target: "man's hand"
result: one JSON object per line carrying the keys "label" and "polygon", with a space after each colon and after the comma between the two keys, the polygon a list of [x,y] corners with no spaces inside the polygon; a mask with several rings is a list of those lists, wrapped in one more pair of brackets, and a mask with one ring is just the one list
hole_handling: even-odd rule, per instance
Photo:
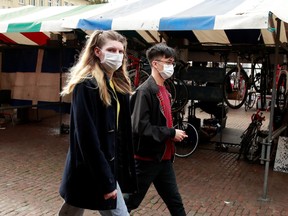
{"label": "man's hand", "polygon": [[104,194],[104,199],[106,200],[112,198],[112,199],[116,199],[117,197],[117,190],[115,189],[114,191],[107,194]]}
{"label": "man's hand", "polygon": [[188,137],[188,136],[185,131],[177,129],[175,129],[176,133],[175,134],[175,138],[174,136],[173,141],[177,142],[181,142],[183,139]]}

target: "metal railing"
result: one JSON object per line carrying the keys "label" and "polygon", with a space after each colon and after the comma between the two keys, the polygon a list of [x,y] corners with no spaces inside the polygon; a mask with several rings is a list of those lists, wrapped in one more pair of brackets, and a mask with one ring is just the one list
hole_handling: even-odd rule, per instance
{"label": "metal railing", "polygon": [[[284,125],[272,132],[270,140],[269,139],[269,135],[260,142],[262,144],[260,162],[261,164],[265,164],[265,168],[270,166],[269,165],[270,161],[270,153],[271,147],[273,140],[279,137],[283,131],[285,131],[287,127],[287,125]],[[263,194],[261,198],[260,199],[264,201],[266,201],[268,200],[267,196],[268,176],[268,171],[265,169],[264,180],[263,190]]]}

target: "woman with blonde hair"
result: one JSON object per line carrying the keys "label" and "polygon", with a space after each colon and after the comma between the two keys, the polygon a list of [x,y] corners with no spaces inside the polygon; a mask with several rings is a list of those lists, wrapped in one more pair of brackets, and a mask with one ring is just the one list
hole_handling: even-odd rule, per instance
{"label": "woman with blonde hair", "polygon": [[111,30],[109,31],[96,31],[89,37],[76,65],[71,68],[69,77],[66,85],[61,94],[63,96],[72,93],[72,97],[70,117],[70,144],[60,188],[60,195],[65,201],[59,212],[60,216],[65,215],[74,216],[83,215],[84,209],[99,210],[101,215],[117,215],[122,216],[129,215],[127,208],[123,199],[122,192],[129,193],[135,192],[136,188],[136,181],[134,167],[129,98],[131,91],[130,81],[127,73],[125,59],[127,44],[126,38],[117,32]]}

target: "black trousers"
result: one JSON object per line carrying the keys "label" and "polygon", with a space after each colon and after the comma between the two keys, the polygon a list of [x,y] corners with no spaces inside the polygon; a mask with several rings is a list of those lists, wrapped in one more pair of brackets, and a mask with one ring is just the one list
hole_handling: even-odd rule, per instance
{"label": "black trousers", "polygon": [[171,161],[164,161],[160,162],[148,161],[137,160],[135,161],[139,192],[136,194],[130,195],[128,199],[128,196],[125,201],[128,209],[130,210],[135,209],[140,205],[146,194],[152,182],[153,183],[158,193],[165,203],[169,211],[172,216],[186,216],[181,197],[178,191],[178,188],[174,171],[173,166]]}

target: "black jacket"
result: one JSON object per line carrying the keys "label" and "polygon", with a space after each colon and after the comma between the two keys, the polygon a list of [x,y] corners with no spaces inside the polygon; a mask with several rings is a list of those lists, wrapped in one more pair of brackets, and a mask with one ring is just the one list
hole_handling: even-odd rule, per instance
{"label": "black jacket", "polygon": [[129,95],[116,94],[120,103],[120,108],[118,132],[116,126],[116,119],[117,113],[115,95],[110,87],[109,91],[112,96],[112,106],[106,107],[101,101],[97,84],[95,79],[89,79],[79,84],[77,84],[73,92],[73,96],[71,108],[70,131],[70,145],[66,161],[62,182],[60,188],[60,194],[67,203],[74,206],[88,209],[97,210],[116,209],[116,199],[104,200],[104,194],[111,192],[116,189],[116,180],[119,182],[122,192],[133,193],[136,188],[136,176],[135,178],[132,140],[129,101]]}
{"label": "black jacket", "polygon": [[166,146],[165,142],[166,140],[175,136],[175,129],[167,127],[165,115],[160,107],[160,102],[157,96],[159,89],[153,77],[151,75],[136,91],[131,98],[132,125],[133,141],[135,154],[139,156],[144,157],[152,158],[157,161],[161,161],[164,154]]}

